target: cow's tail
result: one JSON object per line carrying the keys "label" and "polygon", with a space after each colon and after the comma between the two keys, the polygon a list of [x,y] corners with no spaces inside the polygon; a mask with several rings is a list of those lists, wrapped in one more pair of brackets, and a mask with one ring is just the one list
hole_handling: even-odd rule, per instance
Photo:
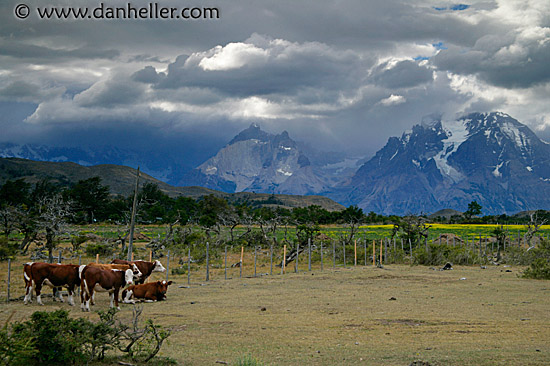
{"label": "cow's tail", "polygon": [[82,273],[84,269],[87,266],[85,265],[80,265],[79,267],[79,271],[78,275],[80,280],[82,281]]}

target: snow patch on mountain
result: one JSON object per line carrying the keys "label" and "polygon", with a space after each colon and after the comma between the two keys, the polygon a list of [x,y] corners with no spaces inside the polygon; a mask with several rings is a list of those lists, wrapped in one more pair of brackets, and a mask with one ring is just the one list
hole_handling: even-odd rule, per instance
{"label": "snow patch on mountain", "polygon": [[447,138],[442,140],[443,144],[443,148],[440,153],[433,157],[433,159],[437,167],[442,174],[452,179],[456,183],[464,178],[463,174],[450,165],[448,161],[449,157],[456,152],[459,147],[468,137],[468,130],[465,121],[461,120],[456,121],[446,121],[443,125]]}

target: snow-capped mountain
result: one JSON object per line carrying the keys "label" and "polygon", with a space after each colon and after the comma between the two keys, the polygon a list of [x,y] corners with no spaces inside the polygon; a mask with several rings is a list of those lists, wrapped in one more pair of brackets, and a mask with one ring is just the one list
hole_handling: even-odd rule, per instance
{"label": "snow-capped mountain", "polygon": [[348,184],[335,190],[327,195],[345,204],[357,204],[365,210],[391,214],[431,212],[446,208],[464,211],[471,200],[477,200],[484,208],[484,214],[509,213],[527,209],[550,208],[550,145],[540,139],[526,126],[504,113],[484,113],[474,113],[452,121],[436,120],[413,127],[412,131],[404,133],[400,138],[392,137],[380,151],[360,168]]}
{"label": "snow-capped mountain", "polygon": [[326,182],[313,171],[310,161],[299,148],[296,142],[290,138],[286,131],[276,135],[265,132],[257,124],[253,124],[248,128],[242,131],[214,156],[203,163],[181,181],[178,185],[199,185],[228,192],[234,192],[251,191],[269,193],[302,194],[312,194],[327,190]]}

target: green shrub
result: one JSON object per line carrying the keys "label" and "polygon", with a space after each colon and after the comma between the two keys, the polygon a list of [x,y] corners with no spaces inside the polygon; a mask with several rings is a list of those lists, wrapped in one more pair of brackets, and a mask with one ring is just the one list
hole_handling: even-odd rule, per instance
{"label": "green shrub", "polygon": [[29,321],[14,324],[9,331],[7,324],[0,332],[0,365],[22,365],[27,366],[38,365],[79,364],[87,363],[93,360],[102,360],[105,356],[105,351],[117,349],[128,354],[135,361],[146,362],[152,359],[159,352],[164,340],[169,336],[169,332],[164,330],[150,320],[146,321],[145,327],[141,328],[138,324],[138,318],[141,313],[142,307],[137,312],[134,307],[133,327],[129,327],[124,323],[115,319],[117,309],[111,309],[106,312],[99,312],[100,322],[94,323],[84,318],[72,319],[68,317],[68,312],[64,310],[59,310],[51,312],[34,312]]}
{"label": "green shrub", "polygon": [[264,364],[263,363],[248,353],[247,355],[241,357],[236,360],[235,365],[237,366],[261,366]]}
{"label": "green shrub", "polygon": [[17,244],[14,242],[10,242],[7,238],[3,237],[0,237],[0,260],[7,260],[7,259],[16,255],[17,251]]}
{"label": "green shrub", "polygon": [[521,265],[528,265],[532,264],[535,259],[536,252],[533,250],[528,251],[523,248],[520,248],[516,246],[511,246],[505,249],[507,250],[503,254],[503,260],[506,264]]}
{"label": "green shrub", "polygon": [[87,337],[86,330],[87,324],[79,321],[68,318],[68,312],[64,310],[59,310],[52,312],[37,312],[33,313],[29,321],[22,323],[16,323],[12,328],[12,332],[9,336],[14,343],[19,344],[26,344],[32,347],[35,352],[28,352],[29,357],[25,357],[27,362],[31,364],[48,364],[75,363],[85,361],[87,358],[83,346],[83,340]]}
{"label": "green shrub", "polygon": [[526,278],[539,279],[550,279],[550,242],[546,240],[541,240],[539,247],[532,249],[528,251],[529,255],[534,259],[530,264],[530,266],[524,272],[522,276]]}
{"label": "green shrub", "polygon": [[181,267],[171,268],[171,274],[174,275],[183,275],[187,274],[187,268]]}
{"label": "green shrub", "polygon": [[479,264],[487,263],[487,258],[481,257],[477,251],[465,246],[451,246],[444,244],[430,244],[427,251],[425,246],[420,246],[414,249],[413,250],[413,263],[419,265],[430,265],[434,266],[443,265],[448,262],[450,262],[456,265]]}
{"label": "green shrub", "polygon": [[85,251],[87,255],[91,256],[95,256],[98,254],[101,256],[111,256],[114,252],[115,248],[110,244],[106,243],[89,243],[86,247]]}
{"label": "green shrub", "polygon": [[34,346],[32,339],[28,337],[18,336],[13,336],[13,332],[9,332],[7,322],[0,331],[0,365],[11,365],[15,366],[24,365],[28,365],[33,363],[38,351]]}

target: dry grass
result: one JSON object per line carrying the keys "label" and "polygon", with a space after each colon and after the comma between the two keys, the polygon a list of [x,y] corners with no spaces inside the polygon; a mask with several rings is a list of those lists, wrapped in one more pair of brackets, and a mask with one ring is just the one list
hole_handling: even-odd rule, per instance
{"label": "dry grass", "polygon": [[[238,270],[233,269],[231,280],[224,281],[222,272],[213,273],[213,280],[206,284],[195,281],[187,288],[187,276],[170,276],[177,283],[169,288],[167,302],[145,304],[144,316],[172,330],[172,334],[160,353],[186,365],[214,365],[216,361],[233,362],[248,353],[268,365],[408,365],[415,360],[428,361],[432,365],[550,365],[550,282],[517,278],[520,269],[497,267],[482,269],[475,267],[460,267],[450,271],[435,271],[426,267],[388,266],[384,269],[364,267],[306,272],[238,279]],[[52,303],[52,299],[46,299],[44,308],[34,304],[25,307],[20,301],[0,305],[0,322],[13,314],[12,321],[24,320],[35,310],[69,309],[67,304]],[[107,309],[108,295],[98,293],[96,309]],[[122,305],[121,318],[130,318],[131,305]],[[74,316],[83,316],[78,307],[70,309]],[[97,320],[97,313],[83,315]],[[160,273],[155,278],[164,278]]]}

